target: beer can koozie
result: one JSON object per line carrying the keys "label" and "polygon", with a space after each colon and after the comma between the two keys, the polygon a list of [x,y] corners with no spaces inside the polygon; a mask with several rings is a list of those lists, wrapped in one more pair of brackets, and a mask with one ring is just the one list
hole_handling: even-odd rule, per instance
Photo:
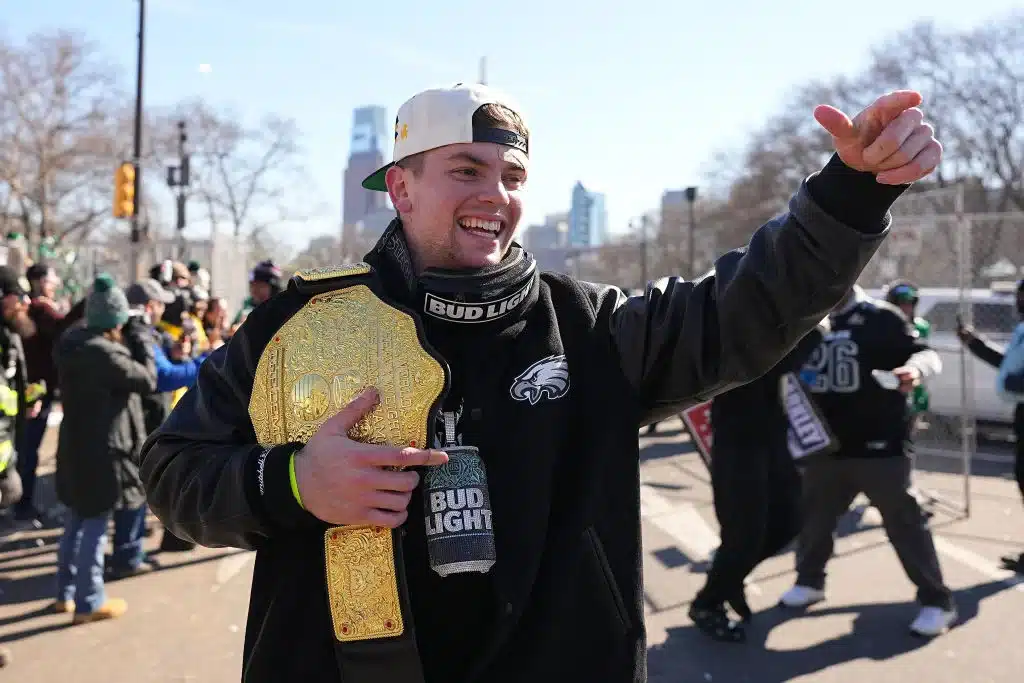
{"label": "beer can koozie", "polygon": [[427,468],[423,478],[424,488],[425,528],[430,567],[442,577],[457,573],[476,572],[486,573],[495,564],[496,552],[485,466],[477,448],[472,446],[448,446],[443,448],[450,458],[446,464]]}

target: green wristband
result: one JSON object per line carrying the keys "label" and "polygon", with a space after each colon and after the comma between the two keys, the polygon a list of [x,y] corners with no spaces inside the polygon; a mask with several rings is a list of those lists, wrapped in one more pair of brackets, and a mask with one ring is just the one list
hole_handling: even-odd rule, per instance
{"label": "green wristband", "polygon": [[289,477],[291,490],[295,499],[302,508],[305,509],[298,487],[295,469],[295,458],[298,451],[294,451],[290,456],[289,463]]}

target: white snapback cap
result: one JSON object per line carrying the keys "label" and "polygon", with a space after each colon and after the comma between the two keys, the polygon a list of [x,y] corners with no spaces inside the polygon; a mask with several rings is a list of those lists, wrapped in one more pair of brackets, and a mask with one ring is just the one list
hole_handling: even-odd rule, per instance
{"label": "white snapback cap", "polygon": [[511,146],[528,155],[528,139],[512,131],[495,128],[473,127],[473,114],[484,104],[502,105],[522,117],[521,109],[512,99],[500,91],[485,85],[459,83],[452,87],[425,90],[415,95],[401,106],[396,117],[392,162],[377,170],[361,183],[367,190],[386,191],[385,177],[387,170],[401,160],[416,154],[452,144],[482,142],[489,142]]}

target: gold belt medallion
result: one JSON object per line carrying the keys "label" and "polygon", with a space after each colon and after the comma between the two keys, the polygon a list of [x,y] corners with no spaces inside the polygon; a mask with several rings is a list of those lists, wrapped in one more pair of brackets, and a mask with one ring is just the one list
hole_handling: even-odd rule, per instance
{"label": "gold belt medallion", "polygon": [[[378,406],[349,430],[349,437],[360,442],[403,446],[428,447],[428,423],[446,385],[446,370],[423,346],[413,317],[380,300],[369,287],[360,284],[315,296],[277,331],[263,352],[257,366],[249,408],[251,420],[259,442],[265,446],[306,441],[330,417],[338,412],[365,388],[375,386],[381,396]],[[326,580],[336,639],[343,641],[399,636],[405,630],[399,600],[393,542],[390,529],[362,526],[329,528],[325,533]]]}

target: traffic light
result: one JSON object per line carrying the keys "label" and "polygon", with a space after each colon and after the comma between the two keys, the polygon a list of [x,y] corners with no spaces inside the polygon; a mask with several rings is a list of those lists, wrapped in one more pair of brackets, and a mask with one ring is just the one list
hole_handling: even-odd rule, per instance
{"label": "traffic light", "polygon": [[115,176],[113,215],[117,218],[129,218],[135,215],[136,208],[135,201],[136,169],[133,163],[124,162],[117,169]]}

